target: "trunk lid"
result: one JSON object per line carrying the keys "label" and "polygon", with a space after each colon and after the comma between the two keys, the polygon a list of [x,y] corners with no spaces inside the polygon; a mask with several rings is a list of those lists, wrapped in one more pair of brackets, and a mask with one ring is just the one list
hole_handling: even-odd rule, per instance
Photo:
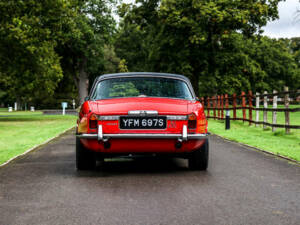
{"label": "trunk lid", "polygon": [[127,115],[128,111],[135,110],[156,110],[161,115],[186,115],[188,112],[188,105],[191,101],[180,99],[160,98],[146,97],[134,97],[130,98],[124,98],[108,99],[93,101],[89,101],[90,108],[94,113],[102,115]]}

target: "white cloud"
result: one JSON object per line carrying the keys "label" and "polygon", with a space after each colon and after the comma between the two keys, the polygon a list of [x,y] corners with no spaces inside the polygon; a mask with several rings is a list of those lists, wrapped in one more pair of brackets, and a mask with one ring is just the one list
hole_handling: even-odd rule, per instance
{"label": "white cloud", "polygon": [[299,0],[287,0],[287,1],[279,3],[279,20],[273,21],[268,23],[266,27],[262,28],[264,29],[264,35],[275,38],[286,37],[284,38],[296,37],[300,37],[300,11],[298,14],[296,10],[300,10],[300,5]]}

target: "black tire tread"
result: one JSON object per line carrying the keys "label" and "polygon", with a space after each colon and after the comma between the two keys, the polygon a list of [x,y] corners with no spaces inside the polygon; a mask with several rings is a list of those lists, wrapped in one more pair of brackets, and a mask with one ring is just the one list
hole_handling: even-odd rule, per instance
{"label": "black tire tread", "polygon": [[92,152],[84,147],[80,141],[80,139],[76,137],[76,166],[77,170],[85,170],[94,169],[96,164],[96,160],[94,156],[93,152]]}
{"label": "black tire tread", "polygon": [[204,143],[200,148],[201,149],[196,150],[190,154],[190,156],[188,159],[188,165],[191,170],[207,170],[208,165],[209,153],[209,142],[207,138]]}

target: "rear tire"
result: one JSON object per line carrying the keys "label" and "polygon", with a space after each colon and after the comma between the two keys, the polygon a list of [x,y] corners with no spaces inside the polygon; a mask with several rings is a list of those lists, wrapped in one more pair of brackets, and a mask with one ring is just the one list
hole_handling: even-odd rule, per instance
{"label": "rear tire", "polygon": [[85,170],[94,169],[96,164],[96,160],[94,155],[93,152],[85,148],[82,144],[79,138],[76,137],[76,166],[77,170]]}
{"label": "rear tire", "polygon": [[188,159],[188,165],[191,170],[206,170],[208,166],[209,152],[209,142],[207,138],[204,143],[199,149],[194,151],[195,152],[190,153],[190,155]]}

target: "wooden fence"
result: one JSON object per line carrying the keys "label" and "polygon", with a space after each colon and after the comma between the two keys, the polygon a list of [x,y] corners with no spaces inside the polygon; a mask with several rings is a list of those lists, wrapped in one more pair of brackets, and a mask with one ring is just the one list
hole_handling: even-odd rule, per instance
{"label": "wooden fence", "polygon": [[[233,94],[232,96],[228,96],[228,94],[209,97],[203,98],[205,97],[199,98],[206,111],[207,118],[211,118],[215,119],[224,120],[224,111],[231,110],[232,112],[232,116],[229,120],[241,120],[245,122],[249,122],[249,125],[256,124],[256,126],[263,125],[263,128],[272,127],[272,131],[274,131],[278,128],[285,128],[286,133],[290,133],[290,129],[300,129],[300,125],[290,125],[290,113],[296,112],[300,112],[300,107],[294,108],[289,108],[290,104],[300,104],[300,90],[296,91],[288,91],[288,87],[284,87],[284,92],[278,92],[274,90],[272,94],[270,94],[265,91],[263,94],[257,93],[254,95],[250,90],[248,93],[242,92],[241,95]],[[277,112],[284,112],[285,116],[285,124],[277,124]],[[269,123],[267,119],[268,112],[272,112],[272,123]],[[242,110],[242,117],[237,117],[237,110]],[[260,116],[259,111],[263,111],[263,119],[264,120],[260,121]],[[268,108],[268,103],[272,102],[272,108]],[[279,103],[285,106],[282,108],[278,108]],[[253,120],[253,111],[256,112],[255,116],[255,120]],[[248,118],[246,115],[246,110],[248,110]],[[263,103],[263,107],[260,107],[260,103]],[[254,108],[253,103],[256,103]]]}

